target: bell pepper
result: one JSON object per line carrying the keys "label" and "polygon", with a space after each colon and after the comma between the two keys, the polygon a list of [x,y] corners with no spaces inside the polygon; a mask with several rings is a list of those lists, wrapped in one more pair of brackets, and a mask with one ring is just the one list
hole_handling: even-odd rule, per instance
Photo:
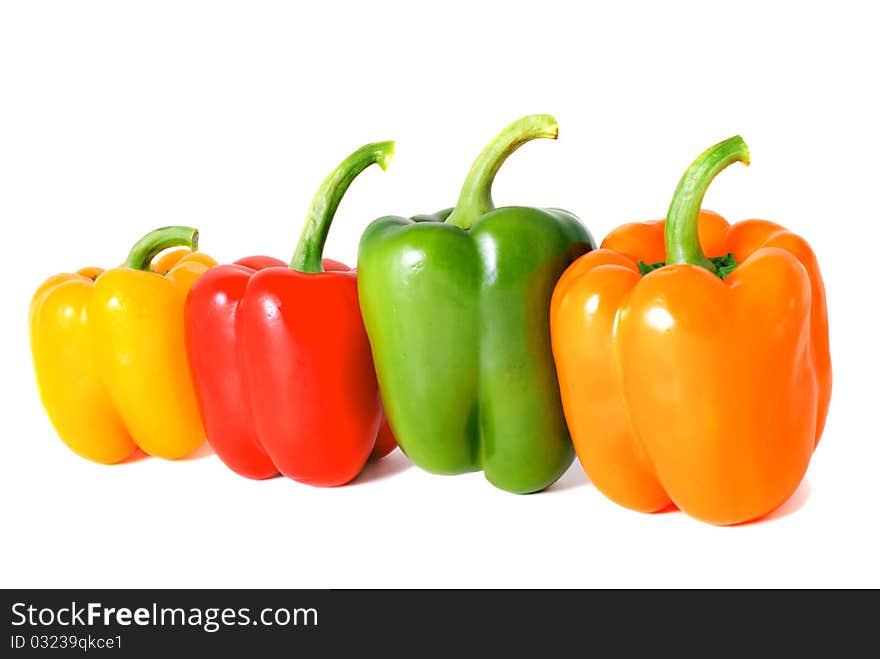
{"label": "bell pepper", "polygon": [[145,453],[170,459],[186,456],[204,442],[204,434],[188,371],[184,345],[183,304],[192,282],[216,262],[202,253],[176,250],[153,259],[167,247],[183,245],[196,250],[198,231],[180,226],[159,229],[147,235],[133,247],[124,266],[104,271],[96,267],[52,276],[37,290],[30,307],[30,334],[35,373],[42,402],[60,438],[76,453],[95,462],[110,464],[124,460],[140,447]]}
{"label": "bell pepper", "polygon": [[373,221],[361,238],[358,260],[360,300],[389,422],[402,449],[414,463],[435,474],[455,474],[483,469],[485,477],[498,488],[517,493],[537,492],[555,482],[573,461],[573,451],[562,411],[550,345],[548,307],[556,279],[575,258],[594,247],[591,236],[575,216],[563,210],[521,207],[494,208],[491,193],[492,181],[505,159],[527,140],[557,137],[557,123],[549,115],[534,115],[516,121],[500,133],[478,157],[468,175],[455,208],[414,218],[386,217]]}
{"label": "bell pepper", "polygon": [[321,256],[337,205],[356,176],[374,162],[385,170],[393,154],[393,141],[366,145],[349,156],[326,178],[312,201],[300,240],[289,265],[267,256],[254,256],[212,269],[193,286],[185,310],[187,351],[209,443],[223,462],[235,472],[258,480],[282,474],[301,482],[319,486],[337,486],[352,480],[362,469],[370,456],[380,457],[397,447],[385,421],[367,337],[357,299],[357,271]]}
{"label": "bell pepper", "polygon": [[699,209],[712,178],[733,162],[749,163],[749,150],[739,136],[708,149],[684,172],[664,221],[628,224],[613,231],[599,249],[577,260],[558,281],[551,307],[552,337],[564,408],[579,459],[595,486],[618,504],[648,513],[674,505],[697,519],[722,526],[748,521],[769,513],[790,497],[801,481],[823,429],[830,399],[831,377],[825,292],[815,255],[805,240],[774,223],[751,219],[731,225],[718,215]]}

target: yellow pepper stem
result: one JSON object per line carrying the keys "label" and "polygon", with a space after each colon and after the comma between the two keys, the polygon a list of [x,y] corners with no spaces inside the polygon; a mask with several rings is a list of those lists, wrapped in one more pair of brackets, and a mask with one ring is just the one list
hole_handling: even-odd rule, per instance
{"label": "yellow pepper stem", "polygon": [[170,226],[154,230],[147,234],[136,243],[131,250],[125,263],[125,267],[139,270],[148,271],[153,258],[165,249],[176,246],[185,246],[196,252],[198,248],[199,231],[195,228],[183,226]]}

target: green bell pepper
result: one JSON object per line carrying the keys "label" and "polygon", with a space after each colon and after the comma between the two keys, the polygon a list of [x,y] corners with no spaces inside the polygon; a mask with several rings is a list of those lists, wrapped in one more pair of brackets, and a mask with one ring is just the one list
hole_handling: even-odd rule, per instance
{"label": "green bell pepper", "polygon": [[572,260],[596,247],[590,234],[574,215],[563,210],[522,207],[494,208],[490,187],[504,160],[523,143],[536,138],[557,138],[557,124],[551,115],[524,116],[503,130],[477,158],[464,184],[457,206],[439,213],[408,218],[390,216],[373,221],[361,238],[358,259],[358,285],[361,310],[371,343],[380,388],[389,422],[402,449],[414,463],[433,473],[452,474],[481,470],[496,487],[516,493],[538,492],[556,481],[573,461],[573,450],[561,405],[550,341],[549,306],[555,283]]}

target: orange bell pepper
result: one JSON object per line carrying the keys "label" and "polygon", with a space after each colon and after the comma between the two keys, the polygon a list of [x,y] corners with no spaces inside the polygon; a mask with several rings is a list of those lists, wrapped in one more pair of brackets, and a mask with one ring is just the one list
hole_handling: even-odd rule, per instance
{"label": "orange bell pepper", "polygon": [[556,286],[551,305],[551,332],[564,409],[579,459],[594,485],[616,503],[642,512],[655,512],[673,504],[697,519],[721,525],[745,522],[769,513],[790,497],[801,481],[823,430],[831,393],[831,370],[824,286],[813,251],[803,239],[769,221],[749,220],[730,225],[720,215],[699,210],[707,187],[718,173],[736,160],[748,164],[749,152],[743,140],[736,136],[705,151],[682,176],[665,221],[629,224],[612,231],[599,249],[581,257],[570,266]]}

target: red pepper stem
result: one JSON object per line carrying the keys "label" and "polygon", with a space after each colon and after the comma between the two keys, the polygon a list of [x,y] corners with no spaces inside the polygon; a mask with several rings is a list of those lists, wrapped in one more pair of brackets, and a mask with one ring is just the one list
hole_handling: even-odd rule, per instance
{"label": "red pepper stem", "polygon": [[556,139],[558,135],[558,126],[555,118],[550,115],[527,115],[514,122],[501,131],[486,147],[476,159],[467,175],[456,206],[446,222],[465,230],[469,230],[479,217],[495,208],[492,198],[491,190],[494,179],[506,159],[523,144],[537,138],[545,138]]}
{"label": "red pepper stem", "polygon": [[741,136],[735,136],[707,149],[689,166],[682,177],[674,194],[667,216],[665,231],[666,263],[671,264],[679,263],[697,265],[717,274],[717,267],[705,255],[700,245],[698,233],[698,218],[704,196],[713,179],[730,164],[738,162],[748,165],[750,161],[749,149]]}
{"label": "red pepper stem", "polygon": [[321,184],[310,205],[300,239],[289,265],[290,269],[308,273],[318,273],[323,272],[322,260],[324,247],[334,215],[342,198],[353,181],[360,173],[372,164],[377,164],[385,171],[394,153],[394,141],[384,141],[365,145],[347,157]]}
{"label": "red pepper stem", "polygon": [[129,268],[145,271],[149,271],[152,261],[156,255],[168,248],[176,246],[185,246],[196,252],[198,248],[199,231],[195,228],[184,226],[169,226],[154,230],[147,234],[136,243],[131,250],[124,265]]}

